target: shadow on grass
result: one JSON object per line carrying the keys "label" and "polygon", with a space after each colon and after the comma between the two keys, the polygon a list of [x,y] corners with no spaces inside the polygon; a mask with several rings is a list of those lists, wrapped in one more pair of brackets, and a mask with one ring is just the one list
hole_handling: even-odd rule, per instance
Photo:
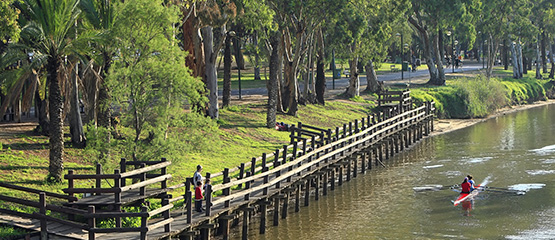
{"label": "shadow on grass", "polygon": [[48,143],[14,143],[12,144],[3,144],[3,148],[6,149],[8,148],[12,150],[41,150],[50,148]]}

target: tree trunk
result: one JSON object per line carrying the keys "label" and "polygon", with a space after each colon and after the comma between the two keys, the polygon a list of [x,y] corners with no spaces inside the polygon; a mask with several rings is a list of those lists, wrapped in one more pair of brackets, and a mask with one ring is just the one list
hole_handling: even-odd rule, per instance
{"label": "tree trunk", "polygon": [[243,53],[241,49],[242,47],[242,39],[240,38],[234,38],[233,41],[233,45],[235,49],[235,58],[237,66],[239,69],[243,70],[247,69],[245,67],[245,62]]}
{"label": "tree trunk", "polygon": [[75,63],[74,74],[71,79],[72,81],[70,99],[70,113],[69,117],[70,121],[70,129],[71,139],[73,146],[80,148],[84,148],[86,141],[80,111],[79,97],[78,88],[78,84],[77,80],[79,72],[79,63]]}
{"label": "tree trunk", "polygon": [[523,59],[522,46],[520,42],[519,42],[517,46],[518,51],[517,54],[517,59],[519,70],[519,78],[522,78],[523,76],[524,67],[523,63]]}
{"label": "tree trunk", "polygon": [[346,91],[347,96],[350,98],[361,95],[360,94],[360,83],[357,68],[358,62],[358,58],[356,57],[349,61],[350,73],[349,85]]}
{"label": "tree trunk", "polygon": [[48,75],[47,76],[49,84],[49,112],[50,116],[49,141],[50,148],[49,157],[49,173],[48,182],[62,182],[63,164],[64,141],[63,139],[63,121],[62,117],[63,109],[63,97],[61,93],[60,82],[58,75],[59,67],[61,63],[61,59],[57,56],[52,56],[48,59],[47,66]]}
{"label": "tree trunk", "polygon": [[[438,59],[438,61],[436,61],[437,71],[437,75],[435,80],[433,81],[435,85],[437,85],[441,86],[445,85],[445,74],[442,59],[443,56],[440,55],[440,51],[438,50],[440,47],[439,37],[435,36],[433,39],[432,44],[433,42],[433,48],[432,46],[431,50],[436,53],[436,59]],[[451,63],[454,64],[454,63],[455,62]]]}
{"label": "tree trunk", "polygon": [[528,58],[527,58],[523,56],[522,59],[523,59],[523,63],[524,67],[523,70],[523,74],[528,74]]}
{"label": "tree trunk", "polygon": [[226,107],[230,105],[231,97],[231,65],[232,59],[231,46],[231,42],[230,38],[226,38],[225,43],[224,52],[224,56],[223,83],[223,88],[222,107]]}
{"label": "tree trunk", "polygon": [[365,91],[373,93],[377,93],[381,91],[380,85],[378,84],[377,77],[374,66],[373,62],[370,58],[367,63],[365,69],[366,69],[367,81],[367,87]]}
{"label": "tree trunk", "polygon": [[317,70],[315,84],[316,101],[320,104],[324,105],[325,104],[324,95],[326,86],[325,71],[324,58],[325,60],[324,41],[323,36],[321,28],[317,31],[317,34],[318,54],[317,57]]}
{"label": "tree trunk", "polygon": [[509,65],[508,56],[508,50],[507,41],[505,38],[503,41],[503,58],[504,70],[508,70],[508,63]]}
{"label": "tree trunk", "polygon": [[513,67],[513,78],[518,79],[520,74],[519,73],[520,69],[519,71],[518,56],[516,46],[514,45],[517,45],[513,42],[512,44],[511,42],[511,48]]}
{"label": "tree trunk", "polygon": [[274,128],[276,123],[276,117],[278,105],[279,77],[278,75],[280,70],[279,65],[279,51],[280,43],[279,34],[274,34],[270,39],[271,50],[269,62],[269,81],[267,86],[268,90],[268,105],[266,123],[267,128]]}
{"label": "tree trunk", "polygon": [[38,114],[38,121],[39,125],[38,125],[36,130],[35,131],[42,135],[47,136],[49,135],[49,120],[47,108],[48,108],[48,103],[46,99],[42,99],[40,98],[40,94],[38,88],[35,91],[35,100],[36,110]]}
{"label": "tree trunk", "polygon": [[535,78],[538,79],[542,79],[543,77],[541,73],[541,65],[543,65],[543,63],[541,62],[540,45],[540,36],[538,33],[538,40],[536,43],[536,74]]}
{"label": "tree trunk", "polygon": [[208,115],[213,119],[218,119],[219,115],[218,101],[217,78],[217,74],[216,63],[213,57],[214,54],[217,54],[214,51],[214,37],[213,28],[209,26],[202,28],[203,41],[204,45],[205,65],[205,73],[209,104],[208,109]]}
{"label": "tree trunk", "polygon": [[443,69],[442,56],[438,56],[439,54],[438,46],[436,40],[436,50],[434,50],[434,45],[432,39],[430,39],[430,34],[426,28],[419,22],[413,17],[409,17],[409,23],[413,25],[416,29],[420,36],[424,45],[424,55],[426,58],[426,64],[427,64],[430,76],[429,84],[436,85],[445,85],[444,73],[442,70],[441,74],[444,77],[441,77],[435,62],[434,63],[434,58],[436,58],[437,66],[441,66],[441,69]]}
{"label": "tree trunk", "polygon": [[305,101],[309,101],[310,98],[309,93],[311,89],[310,90],[310,86],[313,82],[312,78],[312,74],[311,70],[313,63],[313,58],[312,58],[314,46],[313,48],[313,34],[309,41],[308,58],[307,60],[305,80],[303,93],[303,97]]}
{"label": "tree trunk", "polygon": [[546,46],[546,42],[547,38],[545,32],[542,32],[541,37],[541,60],[543,73],[547,73],[548,72],[547,67],[547,63]]}
{"label": "tree trunk", "polygon": [[551,64],[551,68],[549,76],[550,79],[553,79],[555,74],[555,63],[554,59],[555,60],[553,51],[555,50],[555,44],[551,44],[550,59]]}
{"label": "tree trunk", "polygon": [[[254,53],[255,57],[254,76],[254,80],[261,80],[260,71],[260,60],[259,51],[255,51]],[[256,31],[254,31],[253,36],[253,44],[257,50],[259,49],[258,46],[258,32]]]}
{"label": "tree trunk", "polygon": [[286,92],[288,96],[287,114],[294,116],[296,116],[298,109],[298,87],[296,77],[296,69],[293,62],[286,61],[285,68],[284,68],[286,87]]}
{"label": "tree trunk", "polygon": [[[183,50],[188,52],[187,56],[185,60],[185,64],[188,68],[192,70],[192,76],[197,77],[201,74],[198,72],[196,54],[197,48],[195,48],[195,38],[198,38],[197,30],[195,26],[196,17],[190,15],[182,25],[182,32],[183,32],[182,36]],[[185,18],[188,14],[185,10],[184,14]]]}

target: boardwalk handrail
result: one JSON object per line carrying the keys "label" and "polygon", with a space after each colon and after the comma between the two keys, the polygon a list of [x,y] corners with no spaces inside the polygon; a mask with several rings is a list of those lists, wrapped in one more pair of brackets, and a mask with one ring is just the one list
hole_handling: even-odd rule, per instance
{"label": "boardwalk handrail", "polygon": [[[276,173],[295,166],[318,154],[332,149],[332,151],[324,154],[317,159],[307,164],[303,164],[297,167],[297,170],[287,172],[266,183],[248,189],[248,192],[256,191],[267,188],[319,163],[319,159],[324,159],[351,148],[376,137],[405,124],[414,121],[422,121],[428,117],[427,104],[414,110],[400,114],[367,128],[360,132],[323,146],[313,151],[294,160],[274,168],[272,170],[260,173],[253,176],[235,180],[224,184],[220,184],[210,187],[211,192],[220,190],[229,189],[232,187],[251,182]],[[225,196],[219,197],[215,201],[209,202],[215,204],[220,204],[245,195],[244,191],[237,191],[236,193]],[[347,145],[334,150],[335,146],[341,146],[345,144]],[[363,140],[356,140],[361,137]],[[390,125],[394,123],[396,125]]]}

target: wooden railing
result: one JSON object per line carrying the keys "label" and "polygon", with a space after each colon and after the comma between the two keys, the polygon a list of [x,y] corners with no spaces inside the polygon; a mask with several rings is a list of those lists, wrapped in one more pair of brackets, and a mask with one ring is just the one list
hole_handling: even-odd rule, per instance
{"label": "wooden railing", "polygon": [[[216,184],[207,186],[207,192],[205,196],[206,216],[211,216],[211,207],[221,205],[225,208],[230,206],[231,201],[239,199],[249,199],[254,192],[260,191],[263,196],[267,194],[270,187],[280,188],[283,183],[291,184],[291,179],[299,174],[308,175],[336,162],[341,158],[336,156],[344,156],[356,150],[373,145],[409,128],[416,126],[421,126],[426,136],[433,128],[433,103],[427,103],[419,108],[394,115],[400,111],[396,108],[384,114],[380,113],[371,115],[359,121],[355,121],[337,128],[335,131],[313,127],[303,124],[298,124],[302,128],[315,130],[321,132],[315,136],[311,136],[311,144],[305,143],[308,139],[302,139],[301,149],[296,141],[291,145],[286,146],[272,154],[273,160],[269,161],[268,154],[263,154],[262,158],[254,158],[250,163],[250,171],[246,171],[247,162],[236,169],[242,172],[235,178],[231,178],[231,169],[226,169],[216,176],[223,176],[222,181]],[[185,187],[185,195],[169,200],[172,202],[184,200],[188,217],[187,223],[191,223],[192,206],[191,202],[192,194],[190,190],[192,179],[188,179],[185,183],[176,186],[177,188]],[[292,129],[292,135],[297,140],[301,139],[298,136],[299,128]],[[206,173],[206,179],[213,179],[211,173]],[[221,195],[214,197],[212,193],[221,191]],[[314,145],[316,137],[321,140],[319,144]],[[293,151],[288,152],[289,146],[293,146]],[[278,156],[283,153],[283,158]],[[256,164],[261,159],[260,165]]]}
{"label": "wooden railing", "polygon": [[396,106],[402,111],[406,111],[410,108],[412,104],[410,94],[410,90],[406,89],[408,90],[398,91],[392,91],[386,90],[378,93],[378,107],[391,107]]}

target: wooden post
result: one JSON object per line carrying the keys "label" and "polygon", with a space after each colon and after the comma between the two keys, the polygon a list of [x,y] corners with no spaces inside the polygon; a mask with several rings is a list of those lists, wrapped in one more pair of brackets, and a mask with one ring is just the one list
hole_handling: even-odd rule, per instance
{"label": "wooden post", "polygon": [[[74,180],[73,178],[74,170],[68,170],[68,189],[71,190],[75,187],[74,186]],[[68,194],[70,198],[68,201],[69,201],[70,203],[74,201],[72,200],[74,196],[74,195],[73,191],[70,191]]]}
{"label": "wooden post", "polygon": [[273,167],[275,168],[279,166],[279,149],[276,149],[275,154],[274,152],[274,156]]}
{"label": "wooden post", "polygon": [[298,146],[298,142],[294,142],[293,145],[293,154],[291,160],[292,161],[297,158]]}
{"label": "wooden post", "polygon": [[321,176],[317,175],[315,177],[315,201],[318,201],[319,199],[319,191],[320,177]]}
{"label": "wooden post", "polygon": [[326,169],[324,169],[324,172],[322,180],[323,180],[322,186],[323,192],[323,196],[326,196],[328,192],[328,175],[329,171]]}
{"label": "wooden post", "polygon": [[[166,195],[162,200],[162,206],[165,206],[169,205],[169,197],[171,197],[171,195]],[[165,211],[164,210],[163,215],[164,219],[167,220],[170,218],[170,211],[169,209]],[[166,232],[166,233],[171,231],[171,223],[168,223],[164,225],[164,232]]]}
{"label": "wooden post", "polygon": [[251,162],[251,176],[254,176],[256,172],[256,158],[254,157],[252,157]]}
{"label": "wooden post", "polygon": [[[206,197],[205,195],[206,203],[205,209],[206,211],[206,216],[211,216],[212,200],[212,185],[206,185]],[[207,175],[209,175],[208,173]]]}
{"label": "wooden post", "polygon": [[[89,240],[94,240],[95,238],[95,234],[94,230],[96,227],[96,220],[94,217],[90,217],[88,220],[88,229],[89,227],[88,236]],[[88,213],[90,214],[94,214],[95,212],[95,206],[93,205],[89,205],[88,208]],[[41,239],[48,239],[42,236],[41,236]]]}
{"label": "wooden post", "polygon": [[235,215],[227,215],[227,214],[218,218],[219,220],[219,228],[220,234],[224,235],[222,237],[223,240],[229,240],[230,228],[231,226],[230,221],[235,218]]}
{"label": "wooden post", "polygon": [[261,162],[262,168],[262,172],[264,172],[268,171],[268,167],[266,165],[267,160],[267,156],[266,153],[263,153],[262,156],[262,164]]}
{"label": "wooden post", "polygon": [[340,139],[339,127],[336,127],[335,132],[336,136],[336,140]]}
{"label": "wooden post", "polygon": [[283,159],[282,161],[284,164],[287,163],[287,149],[288,151],[287,147],[288,147],[287,145],[283,145]]}
{"label": "wooden post", "polygon": [[281,217],[282,219],[286,219],[287,217],[288,206],[289,200],[289,194],[290,194],[289,192],[284,195],[284,199],[281,211]]}
{"label": "wooden post", "polygon": [[358,123],[358,119],[355,119],[354,125],[355,131],[355,133],[358,133],[359,132]]}
{"label": "wooden post", "polygon": [[[167,187],[167,179],[161,182],[161,189],[166,189]],[[163,167],[161,170],[161,175],[166,175],[167,173],[167,167]],[[168,160],[165,158],[161,158],[162,163],[163,162],[165,162]]]}
{"label": "wooden post", "polygon": [[[269,182],[269,176],[267,175],[263,177],[263,183],[266,184]],[[268,187],[264,187],[263,190],[263,195],[267,195],[268,193]]]}
{"label": "wooden post", "polygon": [[305,193],[304,206],[309,206],[310,194],[310,185],[311,181],[312,180],[308,179],[306,180],[305,181]]}
{"label": "wooden post", "polygon": [[343,135],[342,135],[344,139],[347,135],[347,124],[343,124]]}
{"label": "wooden post", "polygon": [[[250,191],[247,190],[250,188],[251,182],[249,181],[245,183],[245,187],[246,193],[244,196],[244,200],[247,201],[250,199]],[[247,178],[251,176],[251,173],[249,172],[248,171],[246,176]]]}
{"label": "wooden post", "polygon": [[343,182],[343,166],[339,166],[338,169],[339,169],[338,184],[340,186],[342,186]]}
{"label": "wooden post", "polygon": [[248,233],[249,217],[249,213],[255,210],[253,209],[255,208],[249,207],[245,208],[240,209],[243,210],[243,217],[242,234],[242,240],[247,240],[248,238]]}
{"label": "wooden post", "polygon": [[367,154],[363,151],[362,150],[361,157],[361,173],[365,173],[366,171],[366,160]]}
{"label": "wooden post", "polygon": [[279,197],[275,197],[274,200],[274,209],[273,222],[273,226],[278,226],[279,224],[279,213],[280,199]]}
{"label": "wooden post", "polygon": [[347,177],[346,175],[346,180],[349,181],[351,180],[352,168],[352,157],[348,157],[347,162],[346,160],[347,167],[347,172],[346,170]]}
{"label": "wooden post", "polygon": [[[146,194],[146,185],[145,187],[141,187],[140,190],[140,194],[141,196],[145,196]],[[140,180],[141,182],[146,181],[147,175],[146,177],[146,172],[140,175]],[[144,164],[143,162],[140,166],[141,168],[145,168],[146,166],[145,162]]]}
{"label": "wooden post", "polygon": [[335,190],[335,169],[331,169],[331,189],[332,191]]}
{"label": "wooden post", "polygon": [[[121,158],[120,161],[120,171],[121,173],[125,173],[126,171],[126,160],[125,158]],[[121,185],[122,187],[126,186],[126,182],[125,179],[121,181]]]}
{"label": "wooden post", "polygon": [[[114,203],[116,208],[115,211],[117,212],[121,212],[121,190],[120,192],[121,186],[122,178],[118,178],[120,177],[114,179],[114,188],[117,189],[118,189],[115,194],[114,192]],[[116,227],[120,228],[121,226],[121,217],[115,217]],[[115,175],[119,175],[121,170],[115,169],[114,172]]]}
{"label": "wooden post", "polygon": [[192,221],[192,193],[190,188],[193,180],[192,178],[186,178],[185,187],[184,203],[186,207],[187,217],[187,222],[189,225]]}
{"label": "wooden post", "polygon": [[[147,224],[148,217],[144,216],[142,217],[141,218],[141,228],[140,239],[142,240],[146,240],[147,238],[148,227]],[[141,212],[146,213],[148,213],[148,209],[146,206],[142,206],[141,208]]]}
{"label": "wooden post", "polygon": [[[223,173],[223,184],[229,183],[230,182],[229,173],[229,168],[224,168]],[[226,188],[222,190],[222,194],[225,196],[228,196],[230,193],[230,188]],[[224,207],[229,207],[230,203],[230,201],[229,200],[224,202]]]}
{"label": "wooden post", "polygon": [[[102,165],[99,163],[97,163],[96,166],[96,175],[98,175],[102,174]],[[96,184],[95,185],[96,189],[100,189],[101,187],[101,183],[102,179],[98,178],[95,181]],[[101,195],[101,193],[97,193],[94,195]]]}
{"label": "wooden post", "polygon": [[297,184],[295,190],[295,212],[299,212],[300,210],[300,201],[301,189],[301,185]]}
{"label": "wooden post", "polygon": [[355,154],[354,157],[354,161],[353,174],[352,172],[353,178],[355,178],[357,177],[358,167],[358,154]]}
{"label": "wooden post", "polygon": [[263,234],[265,233],[267,217],[267,205],[271,203],[263,199],[263,201],[259,202],[260,206],[260,219],[259,234]]}
{"label": "wooden post", "polygon": [[365,117],[361,118],[361,130],[365,130],[366,129],[365,122],[365,118],[363,118]]}
{"label": "wooden post", "polygon": [[307,148],[307,140],[308,139],[304,138],[302,140],[303,145],[302,150],[302,155],[305,155],[306,154],[308,149]]}
{"label": "wooden post", "polygon": [[41,239],[48,239],[48,233],[46,217],[46,195],[44,192],[40,192],[39,195],[39,201],[40,207],[39,212],[41,216],[40,221],[40,227],[41,235]]}
{"label": "wooden post", "polygon": [[[243,179],[243,177],[245,173],[245,164],[243,163],[241,163],[239,169],[239,176],[236,178],[241,179]],[[242,184],[239,184],[237,185],[239,189],[242,188]]]}

